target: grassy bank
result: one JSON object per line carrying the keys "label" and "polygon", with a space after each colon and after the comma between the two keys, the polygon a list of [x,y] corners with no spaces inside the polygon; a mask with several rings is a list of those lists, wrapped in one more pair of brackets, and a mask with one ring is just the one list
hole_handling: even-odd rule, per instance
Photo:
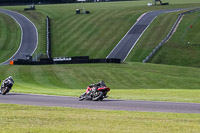
{"label": "grassy bank", "polygon": [[[174,12],[172,13],[166,13],[161,15],[156,18],[145,32],[137,43],[136,45],[131,52],[128,57],[126,61],[138,62],[142,62],[153,50],[167,35],[171,29],[178,16],[178,14],[181,12]],[[184,11],[180,11],[182,12]]]}
{"label": "grassy bank", "polygon": [[[188,102],[200,102],[198,98],[200,82],[200,73],[199,69],[193,68],[169,66],[165,65],[159,65],[135,63],[129,63],[125,64],[97,64],[65,65],[39,66],[0,66],[0,71],[1,79],[3,79],[10,75],[14,76],[15,84],[13,91],[17,92],[46,94],[63,95],[77,96],[81,94],[89,84],[98,82],[102,80],[106,81],[107,85],[113,90],[110,94],[111,98],[149,100],[173,101]],[[23,14],[32,20],[37,26],[39,33],[39,43],[37,52],[45,53],[45,42],[46,36],[45,19],[47,14],[52,20],[52,44],[53,56],[67,56],[88,55],[95,58],[105,57],[136,21],[137,18],[143,13],[152,10],[175,8],[195,7],[199,5],[199,2],[195,0],[189,2],[187,1],[180,1],[170,1],[170,6],[155,6],[147,7],[145,1],[98,3],[61,4],[55,5],[37,5],[35,11],[22,11],[27,6],[18,6],[2,7],[5,8],[17,11]],[[144,48],[148,48],[150,44],[145,45],[145,42],[153,42],[150,48],[151,49],[166,35],[170,27],[176,19],[178,13],[169,13],[158,17],[148,29],[153,30],[156,32],[147,31],[138,43],[143,44]],[[128,61],[136,61],[135,56],[141,59],[145,55],[151,50],[142,50],[136,44],[136,53],[132,52]],[[92,13],[88,15],[75,15],[75,9],[83,7]],[[163,31],[163,27],[167,27]],[[150,38],[145,38],[145,36]]]}
{"label": "grassy bank", "polygon": [[78,89],[85,88],[88,84],[97,82],[101,80],[105,80],[110,87],[116,89],[131,89],[129,88],[136,89],[199,89],[200,79],[199,80],[200,74],[199,69],[192,68],[171,66],[163,65],[158,65],[138,63],[130,63],[126,64],[85,64],[61,65],[39,66],[0,66],[0,70],[1,78],[5,78],[6,76],[11,75],[15,78],[16,82],[16,86],[19,85],[34,84],[43,87],[55,88]]}
{"label": "grassy bank", "polygon": [[96,110],[82,109],[65,108],[57,107],[46,107],[30,106],[14,105],[0,104],[0,124],[2,133],[18,133],[37,132],[48,133],[63,132],[68,133],[72,132],[81,133],[86,133],[90,132],[95,133],[103,133],[101,132],[109,133],[127,133],[138,132],[142,133],[155,132],[161,132],[170,133],[174,132],[179,133],[198,133],[200,130],[199,122],[200,120],[200,114],[188,114],[166,113],[155,113],[139,112],[117,111]]}
{"label": "grassy bank", "polygon": [[198,29],[200,28],[200,17],[199,12],[200,11],[184,15],[183,19],[180,24],[177,30],[173,36],[161,49],[152,59],[150,62],[154,63],[165,64],[180,65],[185,66],[200,67],[200,59],[197,57],[200,57],[200,37],[199,39],[200,33]]}
{"label": "grassy bank", "polygon": [[21,31],[19,26],[10,16],[0,13],[0,63],[1,63],[12,57],[12,56],[17,50],[20,44],[21,38]]}
{"label": "grassy bank", "polygon": [[[90,3],[68,4],[46,5],[37,5],[35,11],[22,11],[27,6],[2,7],[9,9],[17,11],[25,15],[31,19],[36,25],[38,29],[39,33],[39,44],[36,53],[45,53],[45,44],[46,40],[45,27],[45,19],[47,15],[51,18],[52,30],[52,49],[54,57],[67,56],[89,56],[92,58],[102,58],[106,57],[115,46],[121,39],[129,29],[136,21],[139,16],[145,12],[162,9],[181,8],[192,7],[200,5],[199,1],[195,0],[189,1],[162,1],[165,2],[170,2],[170,5],[166,6],[154,6],[148,7],[146,4],[150,1],[145,0],[143,1],[115,2]],[[84,8],[92,13],[88,15],[76,15],[74,11],[78,8],[80,9]],[[170,24],[173,24],[174,16],[168,16],[170,19]],[[157,36],[161,35],[161,38],[165,33],[161,32],[155,32]],[[164,28],[167,32],[169,26]],[[160,31],[162,30],[160,26]],[[172,21],[171,17],[173,17]]]}
{"label": "grassy bank", "polygon": [[200,70],[196,68],[178,67],[174,66],[160,65],[147,64],[139,63],[130,63],[126,64],[87,64],[61,65],[39,66],[0,66],[0,74],[2,79],[10,75],[14,76],[15,83],[13,91],[15,92],[28,93],[46,94],[55,95],[59,95],[78,96],[83,93],[88,85],[104,80],[109,87],[111,88],[111,92],[109,94],[111,98],[139,100],[175,101],[184,102],[198,102],[200,101],[198,96],[200,92],[199,90],[200,82],[199,78]]}
{"label": "grassy bank", "polygon": [[[191,13],[184,16],[178,28],[173,36],[157,53],[149,62],[154,63],[161,64],[165,64],[176,65],[185,66],[200,67],[199,60],[200,53],[199,34],[200,34],[198,30],[200,26],[200,23],[199,25],[200,19],[199,12],[194,12],[196,13]],[[128,57],[127,61],[142,62],[157,45],[166,37],[175,21],[177,19],[178,15],[181,12],[174,12],[176,13],[171,13],[160,15],[150,26],[138,42]],[[192,28],[189,27],[192,25]],[[151,32],[154,31],[153,33]]]}

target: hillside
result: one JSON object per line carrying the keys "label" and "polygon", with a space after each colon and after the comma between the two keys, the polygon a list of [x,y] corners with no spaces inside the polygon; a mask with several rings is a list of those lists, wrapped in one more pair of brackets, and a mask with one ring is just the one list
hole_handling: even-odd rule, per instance
{"label": "hillside", "polygon": [[[78,96],[83,93],[88,85],[104,80],[106,85],[112,89],[108,94],[110,99],[99,102],[93,106],[101,106],[101,103],[106,102],[110,105],[117,101],[124,99],[129,100],[137,100],[155,101],[160,104],[160,101],[165,101],[198,104],[200,103],[200,68],[190,67],[148,63],[140,62],[168,32],[171,26],[176,19],[178,13],[169,13],[158,17],[155,21],[149,28],[137,45],[125,63],[117,64],[79,64],[26,66],[24,65],[0,65],[0,81],[12,74],[15,82],[11,91],[8,95],[2,96],[2,99],[14,99],[13,96],[17,96],[25,103],[29,102],[22,98],[20,93],[31,93],[33,97],[37,94],[41,94],[65,96],[72,96],[77,98],[78,103]],[[92,58],[101,58],[105,57],[124,35],[135,22],[138,17],[145,12],[162,9],[173,8],[186,8],[200,6],[199,0],[162,0],[165,2],[170,2],[170,6],[158,6],[146,7],[147,2],[152,2],[152,0],[139,0],[132,2],[101,3],[77,4],[37,5],[35,11],[22,11],[26,6],[16,6],[0,7],[16,11],[21,13],[28,17],[37,26],[39,33],[39,44],[36,53],[46,54],[46,24],[45,19],[47,15],[51,18],[52,30],[52,34],[53,56],[69,56],[88,55]],[[94,110],[88,109],[60,107],[49,107],[6,104],[0,103],[0,120],[1,132],[11,133],[32,132],[54,133],[57,132],[75,132],[86,133],[91,132],[126,133],[139,132],[143,133],[152,132],[193,132],[198,133],[200,129],[199,123],[200,119],[199,114],[187,113],[170,113],[148,112],[124,111]],[[192,29],[193,31],[185,30],[184,23],[182,28],[177,30],[176,35],[170,41],[173,45],[181,41],[188,42],[187,37],[193,38],[193,33],[197,34],[198,30]],[[12,38],[6,31],[9,27],[4,18],[5,16],[0,14],[0,41],[1,41],[3,35],[13,41],[21,38],[20,37]],[[83,7],[91,12],[91,14],[85,15],[76,15],[74,11],[78,8],[82,9]],[[157,62],[160,57],[155,57],[151,62],[160,63],[166,62]],[[178,33],[184,32],[183,37],[185,40],[179,38]],[[193,26],[198,27],[200,21],[194,21]],[[200,56],[196,53],[192,62],[197,59]],[[4,55],[0,49],[0,62]],[[197,40],[190,41],[195,44],[199,42],[197,36]],[[162,48],[159,54],[166,53]],[[50,100],[46,100],[48,102],[58,106]],[[181,63],[175,64],[180,65],[186,60],[181,60]],[[198,14],[194,14],[193,17],[198,18]],[[62,104],[69,105],[64,100]],[[134,108],[139,109],[139,106],[133,106]],[[183,22],[190,19],[185,18]],[[7,43],[3,43],[4,48]],[[35,102],[34,97],[31,101]],[[188,66],[194,66],[193,63]],[[170,63],[169,59],[166,64]],[[177,50],[175,46],[174,50]],[[182,55],[176,55],[182,57]],[[44,97],[50,97],[45,95]]]}
{"label": "hillside", "polygon": [[166,43],[162,49],[154,56],[150,62],[154,63],[163,64],[180,65],[185,66],[200,67],[200,37],[199,39],[200,34],[199,30],[200,26],[200,12],[195,12],[193,13],[184,15],[183,19],[174,35],[173,36],[170,40],[170,41]]}
{"label": "hillside", "polygon": [[39,66],[0,66],[0,74],[2,79],[6,78],[8,75],[12,75],[16,81],[15,88],[24,88],[28,89],[35,88],[43,88],[54,89],[58,88],[65,89],[81,89],[85,88],[89,84],[98,82],[101,80],[105,80],[110,87],[114,89],[199,89],[200,83],[200,70],[197,68],[177,67],[175,66],[161,65],[138,63],[130,63],[126,64],[85,64],[77,65],[79,64],[69,65],[61,65]]}
{"label": "hillside", "polygon": [[[148,1],[117,2],[95,3],[66,4],[50,5],[36,5],[37,11],[23,11],[24,6],[20,6],[2,7],[9,9],[17,11],[23,14],[31,19],[36,25],[38,29],[39,33],[39,43],[38,48],[36,51],[37,54],[42,53],[44,56],[46,52],[46,26],[45,28],[46,23],[45,20],[47,15],[51,18],[51,22],[52,36],[52,51],[54,57],[71,56],[89,56],[92,58],[105,58],[110,52],[114,47],[121,39],[142,13],[154,10],[174,8],[196,7],[199,3],[198,1],[194,0],[189,2],[185,1],[177,2],[179,1],[169,1],[171,4],[168,6],[157,6],[147,7],[146,4]],[[141,62],[151,51],[165,36],[168,32],[175,21],[177,17],[178,13],[168,13],[158,17],[149,28],[142,37],[126,61],[137,61]],[[80,15],[76,15],[75,12],[76,8],[88,10],[92,13],[90,14]],[[168,64],[172,64],[168,61],[162,63]],[[152,30],[157,31],[152,34]],[[160,61],[153,61],[157,63]],[[198,4],[192,4],[197,2]],[[196,66],[191,64],[190,66]]]}
{"label": "hillside", "polygon": [[100,80],[104,80],[111,89],[109,93],[109,98],[120,99],[138,100],[161,101],[188,102],[199,103],[199,98],[200,92],[199,88],[200,84],[200,70],[197,68],[182,67],[163,65],[152,64],[136,63],[130,63],[126,64],[80,64],[68,65],[32,66],[0,66],[0,73],[1,79],[5,79],[7,76],[12,75],[15,81],[14,88],[13,86],[12,92],[24,93],[43,94],[55,95],[74,96],[80,96],[85,90],[88,85],[99,82]]}
{"label": "hillside", "polygon": [[[198,29],[199,29],[200,25],[200,19],[199,12],[189,14],[185,15],[184,16],[174,35],[172,37],[158,52],[149,62],[151,63],[164,64],[176,65],[185,66],[200,67],[200,59],[198,58],[200,55],[199,43],[200,41],[199,37],[200,33]],[[141,38],[129,56],[128,60],[126,61],[131,61],[142,62],[145,58],[162,40],[168,33],[174,22],[177,18],[180,12],[174,12],[176,13],[171,13],[160,15],[152,24],[147,30]],[[153,29],[155,32],[151,33]],[[192,25],[192,28],[189,27]]]}

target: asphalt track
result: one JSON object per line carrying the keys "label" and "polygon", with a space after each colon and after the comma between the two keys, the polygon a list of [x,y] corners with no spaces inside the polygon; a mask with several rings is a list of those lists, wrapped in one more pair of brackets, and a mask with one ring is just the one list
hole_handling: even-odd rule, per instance
{"label": "asphalt track", "polygon": [[143,14],[140,18],[131,28],[126,34],[115,47],[106,58],[117,58],[124,62],[131,51],[137,42],[145,31],[157,16],[164,13],[173,12],[183,10],[185,9],[169,9],[167,10],[163,10],[151,11],[144,14]]}
{"label": "asphalt track", "polygon": [[180,113],[200,113],[200,104],[198,103],[187,103],[167,102],[146,101],[122,100],[106,99],[102,101],[90,101],[86,100],[82,101],[78,101],[78,97],[72,97],[58,96],[42,95],[28,94],[14,93],[10,93],[6,95],[0,95],[0,103],[17,104],[26,105],[47,106],[62,107],[83,108],[89,109],[108,110],[117,110],[132,111],[153,112],[159,112]]}
{"label": "asphalt track", "polygon": [[8,15],[12,17],[19,25],[21,29],[21,39],[20,46],[14,55],[11,55],[12,57],[6,61],[0,64],[0,65],[4,65],[9,64],[10,60],[25,59],[26,59],[26,55],[32,55],[36,49],[37,48],[38,40],[38,33],[36,28],[34,24],[27,18],[23,15],[13,11],[8,10],[0,9],[0,13],[3,13]]}

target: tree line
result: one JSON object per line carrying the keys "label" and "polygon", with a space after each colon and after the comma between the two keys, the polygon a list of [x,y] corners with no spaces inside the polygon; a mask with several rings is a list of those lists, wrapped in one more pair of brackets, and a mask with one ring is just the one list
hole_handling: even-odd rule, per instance
{"label": "tree line", "polygon": [[38,2],[43,3],[73,3],[77,1],[78,0],[0,0],[0,3],[3,4],[8,3],[12,4],[19,3],[40,3]]}
{"label": "tree line", "polygon": [[[18,4],[22,3],[26,4],[35,3],[35,4],[40,3],[74,3],[78,1],[76,0],[0,0],[0,4]],[[98,0],[102,2],[107,1],[124,1],[122,0]],[[87,0],[87,2],[94,2],[94,0]],[[131,0],[126,0],[129,1]]]}

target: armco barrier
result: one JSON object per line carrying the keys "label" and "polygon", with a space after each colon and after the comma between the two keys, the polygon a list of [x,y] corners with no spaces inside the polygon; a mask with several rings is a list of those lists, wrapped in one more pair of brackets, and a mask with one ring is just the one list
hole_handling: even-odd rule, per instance
{"label": "armco barrier", "polygon": [[160,42],[162,43],[159,43],[156,47],[143,61],[143,63],[145,63],[153,57],[153,54],[154,56],[156,52],[170,39],[174,32],[181,19],[184,14],[186,14],[191,13],[196,11],[200,11],[200,8],[196,8],[198,9],[194,9],[186,12],[180,13],[178,17],[171,30],[168,34],[165,39]]}
{"label": "armco barrier", "polygon": [[51,38],[50,25],[50,19],[47,15],[46,23],[47,21],[47,52],[46,50],[47,54],[47,57],[50,58],[51,58]]}

